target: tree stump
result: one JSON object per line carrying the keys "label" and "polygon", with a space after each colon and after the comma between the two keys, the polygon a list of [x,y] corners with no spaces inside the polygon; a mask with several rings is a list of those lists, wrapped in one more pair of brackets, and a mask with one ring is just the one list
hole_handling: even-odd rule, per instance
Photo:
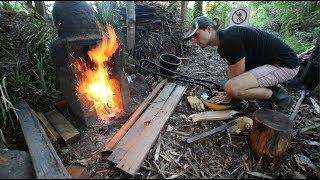
{"label": "tree stump", "polygon": [[256,155],[271,158],[272,162],[276,164],[280,162],[282,158],[289,146],[291,139],[291,133],[293,126],[293,122],[289,121],[289,117],[279,112],[267,109],[258,109],[253,115],[254,122],[253,123],[253,127],[250,136],[250,145],[252,149]]}

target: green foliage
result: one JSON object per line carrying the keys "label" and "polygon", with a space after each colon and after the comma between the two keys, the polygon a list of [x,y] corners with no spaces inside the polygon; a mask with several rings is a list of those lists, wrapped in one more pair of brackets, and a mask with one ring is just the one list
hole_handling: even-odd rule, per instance
{"label": "green foliage", "polygon": [[202,9],[203,3],[203,1],[195,1],[193,12],[193,16],[194,18],[198,16],[203,15]]}
{"label": "green foliage", "polygon": [[273,21],[271,20],[275,18],[274,17],[270,15],[272,14],[270,12],[274,5],[273,2],[268,3],[266,2],[257,2],[251,1],[253,2],[249,2],[250,15],[249,20],[250,24],[251,24],[259,28],[262,28],[265,24],[267,22]]}
{"label": "green foliage", "polygon": [[2,4],[2,6],[1,6],[3,10],[10,11],[12,11],[17,12],[21,10],[21,8],[20,3],[7,1],[3,1]]}
{"label": "green foliage", "polygon": [[250,10],[250,17],[249,21],[250,25],[266,31],[279,37],[291,47],[297,53],[301,53],[312,46],[318,34],[320,34],[320,5],[319,1],[254,1],[246,2],[224,1],[211,1],[206,4],[205,11],[210,18],[218,17],[221,23],[221,27],[225,28],[229,26],[229,22],[230,10],[234,7],[248,7]]}
{"label": "green foliage", "polygon": [[14,79],[16,83],[17,84],[15,85],[20,87],[22,91],[26,90],[29,85],[30,77],[30,75],[25,71],[24,70],[22,66],[21,60],[19,59],[17,59],[16,66],[14,68]]}
{"label": "green foliage", "polygon": [[112,1],[96,1],[95,3],[97,14],[96,12],[96,16],[99,22],[103,25],[110,24],[114,27],[118,27],[119,25],[120,16],[116,8],[116,2]]}
{"label": "green foliage", "polygon": [[[296,53],[300,53],[311,47],[314,43],[314,40],[320,32],[320,6],[319,2],[315,1],[272,1],[270,2],[249,2],[249,6],[251,11],[251,15],[250,20],[251,24],[277,35],[292,48],[294,49]],[[277,26],[275,29],[273,25]]]}
{"label": "green foliage", "polygon": [[48,90],[48,84],[52,85],[51,86],[55,83],[50,81],[47,73],[49,73],[53,71],[53,69],[50,65],[50,56],[48,46],[52,39],[53,39],[52,34],[53,34],[52,30],[45,21],[38,16],[34,16],[36,17],[32,18],[33,24],[35,29],[39,30],[33,34],[29,36],[25,39],[25,44],[24,44],[27,49],[31,66],[31,70],[36,78],[36,81],[32,82],[28,82],[30,83],[34,86],[38,88],[40,88],[45,92],[49,91]]}
{"label": "green foliage", "polygon": [[220,21],[221,27],[224,28],[228,26],[229,26],[229,17],[230,11],[232,8],[232,4],[228,1],[210,1],[207,5],[205,9],[205,10],[209,17],[213,18],[218,17]]}
{"label": "green foliage", "polygon": [[2,1],[2,5],[0,2],[0,9],[7,10],[5,11],[19,12],[23,11],[26,12],[28,11],[25,5],[25,2],[19,1]]}
{"label": "green foliage", "polygon": [[189,25],[190,25],[193,19],[194,19],[193,16],[193,9],[191,8],[187,8],[187,17],[186,22],[187,20],[186,24]]}
{"label": "green foliage", "polygon": [[[21,50],[27,49],[26,53],[28,58],[24,59],[16,59],[15,64],[12,68],[14,73],[8,72],[4,72],[3,76],[7,76],[9,86],[7,87],[10,94],[11,99],[10,103],[2,98],[0,101],[0,128],[4,130],[9,129],[16,129],[17,125],[15,121],[18,118],[11,117],[12,111],[14,109],[8,109],[8,104],[14,104],[16,101],[16,95],[19,94],[28,97],[29,94],[45,95],[49,96],[54,94],[56,92],[55,85],[56,82],[50,54],[49,51],[49,44],[54,39],[53,35],[54,35],[53,29],[50,24],[31,9],[29,7],[29,13],[23,15],[23,17],[28,19],[30,23],[26,23],[18,30],[17,35],[23,40],[23,44],[17,44],[17,46],[25,47]],[[5,95],[8,100],[10,95]],[[20,17],[19,13],[16,17]],[[3,98],[3,93],[0,94]]]}
{"label": "green foliage", "polygon": [[46,78],[46,74],[44,68],[44,55],[40,53],[39,55],[35,54],[36,67],[38,78],[38,80],[41,84],[42,89],[43,89],[46,93],[48,89],[47,88],[47,82],[45,76]]}

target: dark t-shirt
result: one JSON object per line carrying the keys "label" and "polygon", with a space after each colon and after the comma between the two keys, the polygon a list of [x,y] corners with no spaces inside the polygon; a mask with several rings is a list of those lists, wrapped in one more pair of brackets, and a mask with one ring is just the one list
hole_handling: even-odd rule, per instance
{"label": "dark t-shirt", "polygon": [[229,65],[233,65],[245,57],[245,70],[247,71],[262,65],[268,64],[277,65],[288,68],[293,69],[299,67],[299,60],[297,56],[293,50],[286,44],[278,38],[271,34],[252,27],[232,26],[226,29],[217,31],[219,34],[220,46],[218,46],[218,52],[221,57],[226,60]]}

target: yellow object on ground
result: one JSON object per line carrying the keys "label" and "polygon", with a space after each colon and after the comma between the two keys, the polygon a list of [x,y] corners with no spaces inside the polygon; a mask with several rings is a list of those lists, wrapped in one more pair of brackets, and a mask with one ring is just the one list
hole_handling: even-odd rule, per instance
{"label": "yellow object on ground", "polygon": [[215,103],[204,100],[203,103],[205,105],[209,108],[214,111],[226,110],[230,108],[232,106],[228,105],[223,105],[215,104]]}
{"label": "yellow object on ground", "polygon": [[244,117],[240,117],[237,119],[236,120],[237,122],[238,123],[233,126],[229,128],[230,133],[235,133],[239,134],[241,132],[246,129],[251,129],[253,125],[253,120],[245,116]]}
{"label": "yellow object on ground", "polygon": [[202,102],[198,97],[194,96],[188,96],[187,99],[192,109],[198,110],[201,111],[199,110],[204,110],[205,108]]}
{"label": "yellow object on ground", "polygon": [[206,111],[195,114],[192,114],[187,118],[190,119],[194,122],[208,121],[225,120],[230,119],[234,116],[233,115],[240,113],[239,111],[229,110],[224,110],[220,111]]}

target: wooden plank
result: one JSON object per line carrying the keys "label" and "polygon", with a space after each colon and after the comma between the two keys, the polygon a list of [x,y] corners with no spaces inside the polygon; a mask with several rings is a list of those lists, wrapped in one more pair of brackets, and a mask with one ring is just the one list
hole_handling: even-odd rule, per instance
{"label": "wooden plank", "polygon": [[289,118],[290,121],[294,121],[295,118],[299,110],[300,106],[304,99],[306,94],[306,90],[302,90],[301,95],[295,106],[293,111]]}
{"label": "wooden plank", "polygon": [[21,101],[16,104],[16,108],[20,110],[17,112],[19,121],[26,141],[36,174],[38,179],[66,179],[66,178],[70,179],[71,177],[65,168],[62,162],[58,156],[50,141],[40,123],[38,119],[32,114],[31,110],[28,105],[25,101]]}
{"label": "wooden plank", "polygon": [[315,99],[314,99],[310,97],[309,98],[313,105],[317,113],[320,114],[320,108]]}
{"label": "wooden plank", "polygon": [[131,147],[125,155],[118,164],[117,167],[130,174],[134,176],[139,169],[149,150],[152,146],[157,138],[167,120],[168,120],[184,93],[187,87],[181,86],[177,86],[177,87],[172,94],[168,99],[165,104],[157,114],[148,126],[142,130],[142,132],[139,137],[136,137],[140,140],[136,142],[135,141],[135,145]]}
{"label": "wooden plank", "polygon": [[106,145],[105,150],[106,151],[112,151],[112,150],[114,147],[125,134],[131,126],[135,123],[142,113],[153,99],[155,96],[157,94],[167,81],[167,79],[164,79],[164,80],[160,82],[148,96],[140,105],[137,109],[131,116],[128,120],[117,132]]}
{"label": "wooden plank", "polygon": [[121,159],[125,153],[127,149],[129,149],[132,144],[134,144],[134,141],[136,141],[135,137],[140,133],[141,133],[141,130],[145,125],[149,121],[155,116],[156,112],[160,110],[164,104],[166,100],[170,95],[174,89],[176,85],[177,84],[171,83],[167,83],[166,85],[156,98],[150,105],[147,109],[132,127],[126,134],[119,142],[114,149],[113,153],[107,159],[115,163],[118,163]]}
{"label": "wooden plank", "polygon": [[167,83],[166,85],[156,98],[150,105],[137,121],[129,130],[126,134],[119,142],[114,149],[113,153],[108,157],[108,160],[117,163],[120,161],[128,149],[137,141],[136,137],[139,137],[139,134],[142,134],[141,129],[150,123],[150,122],[156,114],[163,106],[165,102],[175,88],[176,84],[172,83]]}
{"label": "wooden plank", "polygon": [[51,142],[54,146],[56,144],[59,137],[59,135],[56,131],[52,126],[41,112],[36,113],[35,111],[31,109],[32,114],[36,117],[37,117],[45,131]]}
{"label": "wooden plank", "polygon": [[68,121],[66,119],[62,114],[55,109],[45,114],[48,119],[58,132],[62,137],[65,142],[68,143],[72,142],[77,139],[80,135],[77,129],[73,127],[71,123]]}

